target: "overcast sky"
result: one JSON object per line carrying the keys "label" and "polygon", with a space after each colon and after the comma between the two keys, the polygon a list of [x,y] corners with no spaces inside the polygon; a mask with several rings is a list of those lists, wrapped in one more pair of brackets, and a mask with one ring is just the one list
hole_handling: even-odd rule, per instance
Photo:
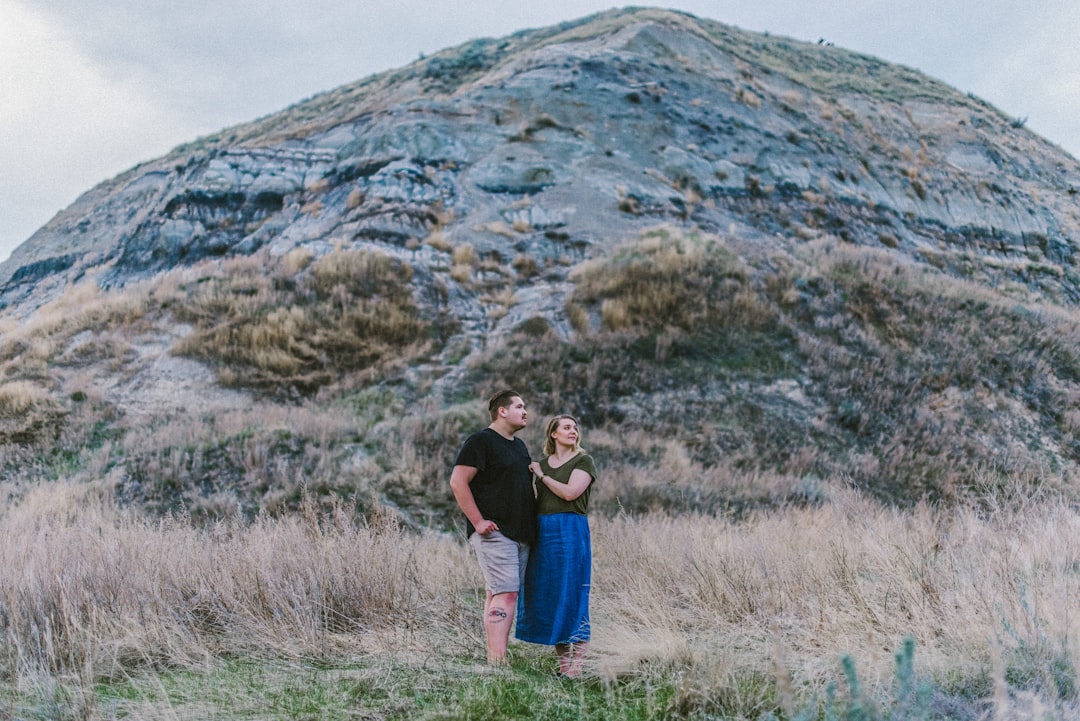
{"label": "overcast sky", "polygon": [[[605,1],[549,0],[522,3],[488,0],[309,0],[303,3],[274,0],[188,0],[178,3],[149,0],[0,0],[0,260],[84,191],[138,163],[158,157],[184,142],[279,110],[312,95],[474,38],[502,36],[521,29],[548,25],[615,7]],[[805,0],[672,0],[662,4],[740,27],[810,41],[822,38],[841,47],[916,68],[959,89],[981,97],[1072,154],[1080,158],[1080,3],[1075,0],[848,0],[813,2]]]}

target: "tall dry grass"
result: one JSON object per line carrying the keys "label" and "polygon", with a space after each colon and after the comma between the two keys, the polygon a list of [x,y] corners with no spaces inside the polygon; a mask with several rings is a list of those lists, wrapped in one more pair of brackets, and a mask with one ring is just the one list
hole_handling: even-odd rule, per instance
{"label": "tall dry grass", "polygon": [[10,682],[29,674],[80,674],[91,680],[116,676],[138,667],[166,667],[203,663],[208,657],[273,656],[317,658],[438,644],[462,624],[461,581],[470,577],[467,550],[444,535],[405,533],[389,515],[374,514],[364,521],[343,513],[318,515],[312,510],[285,518],[228,522],[198,529],[181,516],[153,522],[116,509],[105,495],[88,489],[59,485],[33,491],[0,518],[0,622],[3,628],[4,674]]}
{"label": "tall dry grass", "polygon": [[776,322],[775,311],[757,300],[749,285],[749,268],[715,236],[683,233],[671,228],[661,227],[645,232],[642,236],[619,247],[610,255],[586,261],[571,271],[574,289],[568,303],[568,315],[580,315],[582,307],[599,306],[600,327],[607,330],[633,329],[654,332],[674,329],[683,333],[697,332],[706,327],[721,328],[736,326],[750,328],[766,327]]}
{"label": "tall dry grass", "polygon": [[[777,712],[781,696],[797,707],[810,707],[834,684],[845,694],[841,660],[850,654],[871,699],[886,699],[891,691],[896,650],[913,637],[916,674],[936,685],[938,704],[960,704],[1009,717],[1028,698],[1060,710],[1077,701],[1075,660],[1080,630],[1074,602],[1080,582],[1080,511],[1055,497],[987,497],[981,507],[888,509],[850,491],[835,490],[821,507],[780,509],[735,520],[702,516],[594,518],[593,632],[589,674],[609,685],[646,677],[676,681],[676,705],[687,713],[721,707]],[[32,687],[55,677],[92,692],[93,683],[153,669],[200,668],[225,658],[482,658],[479,612],[482,582],[467,546],[456,536],[408,531],[382,513],[363,520],[342,512],[318,515],[312,509],[284,518],[195,526],[182,517],[150,522],[114,508],[105,492],[59,484],[37,488],[0,515],[0,674],[13,689]],[[995,684],[1009,686],[1012,696],[995,698]]]}
{"label": "tall dry grass", "polygon": [[742,674],[773,677],[778,656],[797,695],[818,691],[837,679],[841,657],[850,653],[880,699],[888,693],[896,652],[907,635],[915,638],[919,670],[949,691],[975,699],[989,696],[996,673],[1051,695],[1075,700],[1079,620],[1075,612],[1080,516],[1071,506],[1047,498],[1020,509],[960,507],[946,512],[923,505],[910,510],[887,509],[851,492],[842,492],[824,506],[765,513],[735,524],[701,517],[620,519],[597,526],[598,570],[597,673],[617,675],[654,663],[682,666],[690,680],[687,692],[705,696],[724,693]]}

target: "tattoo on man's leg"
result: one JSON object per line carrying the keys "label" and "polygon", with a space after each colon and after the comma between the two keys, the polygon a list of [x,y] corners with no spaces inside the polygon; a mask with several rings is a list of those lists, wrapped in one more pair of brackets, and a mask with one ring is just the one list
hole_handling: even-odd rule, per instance
{"label": "tattoo on man's leg", "polygon": [[501,622],[507,618],[507,613],[505,610],[497,608],[491,608],[488,614],[488,621],[494,623]]}

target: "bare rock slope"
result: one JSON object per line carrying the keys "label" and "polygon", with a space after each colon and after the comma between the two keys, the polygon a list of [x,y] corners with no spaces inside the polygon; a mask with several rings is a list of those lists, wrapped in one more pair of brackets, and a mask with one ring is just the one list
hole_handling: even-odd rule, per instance
{"label": "bare rock slope", "polygon": [[[482,251],[532,248],[541,253],[582,255],[587,246],[625,236],[658,219],[725,231],[734,222],[763,237],[790,232],[794,213],[810,202],[821,206],[822,227],[859,242],[882,242],[917,257],[922,252],[993,275],[1009,256],[1045,260],[1047,278],[1072,259],[1075,195],[1080,179],[1076,162],[998,111],[916,72],[842,50],[747,33],[673,12],[642,10],[609,13],[575,23],[467,45],[308,100],[271,117],[194,142],[93,189],[32,237],[0,269],[7,303],[23,298],[32,282],[107,264],[111,282],[207,257],[337,239],[396,247],[427,237],[441,214],[450,240],[467,239]],[[1076,296],[1069,283],[1054,291]],[[498,230],[517,225],[510,239]]]}

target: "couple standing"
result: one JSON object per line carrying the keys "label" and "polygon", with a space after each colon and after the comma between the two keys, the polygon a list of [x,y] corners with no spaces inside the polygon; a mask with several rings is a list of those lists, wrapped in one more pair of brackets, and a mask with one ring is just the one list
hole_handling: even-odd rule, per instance
{"label": "couple standing", "polygon": [[491,425],[467,438],[458,453],[449,483],[457,502],[466,517],[470,544],[474,547],[485,581],[487,592],[483,618],[489,663],[505,663],[510,630],[517,612],[516,638],[527,642],[555,646],[561,676],[580,677],[583,658],[590,637],[589,594],[591,579],[591,545],[587,514],[589,492],[596,475],[594,461],[579,447],[580,433],[576,420],[567,414],[554,417],[547,426],[543,461],[532,461],[524,442],[515,435],[528,424],[525,402],[517,392],[504,389],[491,398],[488,407]]}

